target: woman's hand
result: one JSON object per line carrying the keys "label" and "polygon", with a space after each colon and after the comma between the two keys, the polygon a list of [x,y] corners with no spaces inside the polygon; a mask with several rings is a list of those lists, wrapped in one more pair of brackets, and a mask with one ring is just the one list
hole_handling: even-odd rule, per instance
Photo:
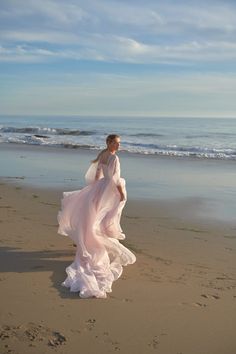
{"label": "woman's hand", "polygon": [[120,201],[124,201],[125,199],[125,194],[124,194],[121,186],[119,185],[118,184],[117,188],[120,194]]}

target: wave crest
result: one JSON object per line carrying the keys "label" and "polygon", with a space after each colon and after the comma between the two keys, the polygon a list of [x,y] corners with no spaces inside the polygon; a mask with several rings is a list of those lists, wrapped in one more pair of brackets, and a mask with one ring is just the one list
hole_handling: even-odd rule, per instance
{"label": "wave crest", "polygon": [[76,136],[80,135],[84,136],[89,135],[93,135],[97,133],[94,131],[89,131],[73,129],[59,128],[39,127],[24,127],[20,128],[16,127],[1,127],[0,130],[1,133],[11,133],[32,134],[39,134],[60,135],[71,135]]}

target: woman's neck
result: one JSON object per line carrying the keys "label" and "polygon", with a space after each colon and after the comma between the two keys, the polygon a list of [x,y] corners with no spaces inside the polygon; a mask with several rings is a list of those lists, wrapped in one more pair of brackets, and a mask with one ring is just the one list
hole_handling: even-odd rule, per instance
{"label": "woman's neck", "polygon": [[114,155],[116,151],[114,151],[116,150],[112,151],[108,149],[108,151],[109,153]]}

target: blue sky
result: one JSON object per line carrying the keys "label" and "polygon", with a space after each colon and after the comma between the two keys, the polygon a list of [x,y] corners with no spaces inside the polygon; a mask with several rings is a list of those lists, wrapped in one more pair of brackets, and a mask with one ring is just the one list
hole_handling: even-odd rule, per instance
{"label": "blue sky", "polygon": [[0,0],[0,114],[73,115],[169,116],[224,117],[236,117],[236,2],[211,0],[188,1],[128,0],[124,1],[104,0]]}

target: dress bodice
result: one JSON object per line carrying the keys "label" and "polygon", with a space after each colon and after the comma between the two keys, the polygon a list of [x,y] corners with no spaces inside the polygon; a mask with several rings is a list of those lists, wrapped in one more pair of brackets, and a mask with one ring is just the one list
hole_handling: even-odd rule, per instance
{"label": "dress bodice", "polygon": [[120,164],[119,159],[117,155],[110,155],[107,161],[105,162],[99,161],[95,163],[92,163],[90,167],[87,172],[85,177],[88,184],[94,182],[103,178],[107,180],[112,180],[116,185],[120,185]]}

